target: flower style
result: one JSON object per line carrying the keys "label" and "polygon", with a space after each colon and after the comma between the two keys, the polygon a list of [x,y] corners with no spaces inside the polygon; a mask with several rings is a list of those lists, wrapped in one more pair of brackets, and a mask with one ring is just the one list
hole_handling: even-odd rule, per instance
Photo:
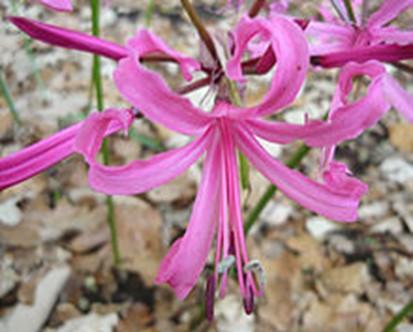
{"label": "flower style", "polygon": [[49,8],[56,11],[69,12],[70,12],[73,10],[73,6],[72,5],[71,0],[38,0],[40,3]]}
{"label": "flower style", "polygon": [[[96,162],[96,155],[104,137],[115,130],[126,129],[133,119],[133,111],[109,111],[102,114],[94,114],[82,123],[18,153],[0,160],[0,189],[24,180],[74,152],[81,153],[90,166],[88,178],[90,186],[101,193],[127,195],[142,193],[171,180],[186,170],[206,152],[202,179],[185,235],[174,243],[161,265],[156,282],[169,284],[180,299],[185,298],[195,284],[203,269],[216,232],[215,274],[208,280],[207,301],[210,316],[216,286],[221,280],[221,296],[225,293],[229,269],[235,263],[241,293],[248,313],[253,309],[254,297],[262,293],[262,284],[256,284],[254,273],[260,274],[260,266],[249,259],[246,248],[241,211],[239,180],[236,151],[240,150],[254,166],[290,198],[307,208],[334,220],[348,222],[355,221],[360,198],[367,190],[367,186],[349,175],[345,167],[330,167],[320,182],[313,181],[298,172],[288,168],[268,154],[258,141],[257,137],[282,144],[302,139],[308,146],[327,147],[356,136],[370,123],[363,117],[354,117],[355,110],[340,112],[328,121],[312,121],[300,125],[264,120],[264,116],[277,112],[292,103],[303,83],[307,72],[309,55],[307,44],[302,31],[296,23],[285,17],[274,15],[269,19],[243,17],[233,32],[234,51],[226,67],[226,77],[236,81],[244,81],[242,57],[250,41],[259,36],[268,41],[272,52],[276,57],[276,68],[268,93],[260,104],[244,108],[234,106],[225,98],[218,98],[211,113],[207,113],[196,107],[186,98],[172,91],[160,76],[144,67],[143,62],[153,55],[177,63],[184,78],[190,80],[194,71],[203,69],[200,63],[171,49],[160,39],[146,30],[139,31],[135,37],[130,39],[125,47],[83,34],[22,18],[11,18],[12,22],[33,37],[52,44],[100,54],[119,61],[114,77],[117,88],[123,97],[149,119],[174,131],[194,137],[193,141],[186,146],[158,154],[146,160],[133,162],[123,166],[106,166]],[[368,114],[376,112],[377,105],[373,103],[364,112]],[[222,85],[226,81],[221,79],[212,83]]]}

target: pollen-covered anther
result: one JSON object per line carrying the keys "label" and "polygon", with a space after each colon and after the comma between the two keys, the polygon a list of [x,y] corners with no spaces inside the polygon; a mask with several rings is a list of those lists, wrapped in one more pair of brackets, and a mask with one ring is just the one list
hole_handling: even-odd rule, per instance
{"label": "pollen-covered anther", "polygon": [[236,260],[234,255],[229,255],[220,261],[217,267],[217,270],[218,274],[222,274],[226,273],[229,269],[235,265]]}
{"label": "pollen-covered anther", "polygon": [[265,271],[260,261],[256,259],[254,259],[247,263],[244,267],[244,271],[245,273],[250,272],[254,273],[256,277],[259,284],[261,290],[263,289],[266,283],[266,280]]}

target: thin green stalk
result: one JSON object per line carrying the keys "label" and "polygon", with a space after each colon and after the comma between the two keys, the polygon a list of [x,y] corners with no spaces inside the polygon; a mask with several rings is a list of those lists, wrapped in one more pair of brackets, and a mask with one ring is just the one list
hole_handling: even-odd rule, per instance
{"label": "thin green stalk", "polygon": [[[115,212],[113,199],[110,195],[106,197],[107,211],[107,222],[110,228],[112,252],[115,266],[119,265],[121,260],[120,257],[115,216]],[[101,75],[101,66],[100,57],[94,54],[93,59],[93,81],[95,89],[97,106],[98,111],[103,111],[104,107],[103,91],[103,87]],[[99,24],[100,18],[100,0],[91,0],[92,20],[92,34],[98,38],[100,34],[100,28]],[[103,164],[108,165],[109,163],[109,151],[108,142],[105,138],[102,145]]]}
{"label": "thin green stalk", "polygon": [[[23,47],[30,62],[32,67],[32,71],[37,85],[40,89],[43,95],[45,95],[46,89],[37,64],[35,56],[31,48],[31,45],[32,41],[29,37],[23,36]],[[13,15],[18,15],[18,5],[15,0],[11,1]]]}
{"label": "thin green stalk", "polygon": [[3,75],[3,73],[0,73],[0,88],[1,92],[4,97],[11,115],[12,115],[13,119],[19,127],[23,124],[22,123],[16,108],[11,94],[9,90],[8,85]]}
{"label": "thin green stalk", "polygon": [[148,3],[146,8],[144,17],[145,19],[145,26],[148,27],[151,25],[152,17],[153,17],[154,7],[154,1],[152,0],[148,0]]}
{"label": "thin green stalk", "polygon": [[353,8],[351,2],[351,0],[344,0],[344,3],[348,16],[352,23],[356,24],[357,23]]}
{"label": "thin green stalk", "polygon": [[[277,187],[273,185],[269,185],[264,193],[254,208],[250,212],[246,220],[244,228],[245,233],[247,234],[258,218],[260,214],[276,192],[277,191]],[[295,153],[287,162],[287,166],[291,168],[296,168],[311,149],[307,146],[303,144],[298,149]]]}
{"label": "thin green stalk", "polygon": [[385,327],[382,332],[395,332],[398,325],[405,319],[410,315],[413,315],[413,300],[412,300],[404,306],[400,311],[399,313],[394,316],[391,320]]}

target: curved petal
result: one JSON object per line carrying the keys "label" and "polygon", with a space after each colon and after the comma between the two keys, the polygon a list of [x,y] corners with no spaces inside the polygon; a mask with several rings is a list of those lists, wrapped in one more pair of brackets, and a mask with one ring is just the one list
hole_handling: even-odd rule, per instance
{"label": "curved petal", "polygon": [[208,114],[193,106],[189,100],[177,94],[170,89],[159,75],[144,68],[139,62],[139,60],[129,57],[121,60],[114,74],[115,83],[118,89],[124,98],[142,112],[146,117],[155,122],[161,124],[174,131],[190,135],[202,133],[212,119]]}
{"label": "curved petal", "polygon": [[[43,140],[8,156],[0,159],[0,190],[4,189],[32,177],[68,157],[75,152],[74,144],[77,136],[81,130],[82,126],[87,122],[87,119],[77,124],[69,127]],[[113,124],[103,131],[103,136],[107,136],[121,129],[118,124]],[[99,114],[101,116],[108,112],[112,112],[112,109]],[[85,145],[87,145],[87,137],[85,137]],[[91,117],[95,117],[96,114],[92,114]],[[125,113],[125,111],[117,111]]]}
{"label": "curved petal", "polygon": [[188,81],[192,79],[191,72],[195,70],[199,70],[201,66],[199,62],[192,58],[185,56],[178,52],[172,49],[161,39],[152,33],[145,29],[141,29],[133,38],[128,39],[127,46],[131,53],[139,58],[149,54],[158,53],[168,56],[172,59],[177,62],[180,67],[183,77]]}
{"label": "curved petal", "polygon": [[364,183],[351,175],[351,173],[345,164],[340,162],[331,161],[326,169],[323,173],[323,179],[327,186],[332,187],[338,193],[343,193],[343,195],[350,195],[356,197],[360,197],[365,194],[366,194],[368,190],[368,186]]}
{"label": "curved petal", "polygon": [[413,0],[384,0],[381,6],[375,13],[371,15],[367,22],[367,27],[373,27],[382,26],[389,22],[398,16],[402,12],[412,6],[413,6]]}
{"label": "curved petal", "polygon": [[69,49],[74,49],[100,55],[116,60],[120,59],[127,56],[126,48],[122,46],[90,35],[75,31],[44,23],[34,20],[22,17],[12,16],[7,19],[14,24],[18,28],[34,39],[53,45]]}
{"label": "curved petal", "polygon": [[299,91],[304,81],[308,66],[308,47],[303,32],[296,24],[281,16],[275,16],[270,19],[256,18],[254,19],[244,16],[238,24],[233,34],[235,42],[235,50],[233,55],[227,65],[227,74],[231,79],[238,80],[243,80],[241,65],[242,56],[250,40],[258,34],[262,35],[264,39],[269,40],[274,54],[277,60],[277,66],[268,92],[261,104],[250,108],[245,109],[245,112],[260,115],[270,114],[286,106],[292,102]]}
{"label": "curved petal", "polygon": [[71,2],[71,0],[40,0],[40,4],[41,3],[51,9],[58,11],[67,12],[71,12],[73,9]]}
{"label": "curved petal", "polygon": [[321,184],[311,180],[295,170],[290,169],[271,157],[261,146],[253,136],[247,129],[240,126],[236,132],[238,146],[256,168],[290,198],[297,202],[306,208],[337,221],[346,221],[348,222],[357,220],[357,210],[361,195],[364,191],[357,188],[346,188],[344,185],[337,188],[330,183]]}
{"label": "curved petal", "polygon": [[203,153],[210,140],[211,131],[207,130],[203,135],[186,146],[158,154],[146,160],[138,160],[123,166],[106,166],[98,163],[95,159],[96,154],[99,150],[103,140],[104,134],[107,130],[115,125],[124,129],[129,127],[130,123],[130,119],[122,113],[111,112],[103,116],[90,117],[83,125],[78,135],[75,145],[76,151],[82,154],[90,166],[88,176],[90,185],[94,190],[108,194],[115,195],[128,195],[141,193],[149,190],[173,179],[179,175],[192,165]]}
{"label": "curved petal", "polygon": [[219,204],[221,203],[220,190],[221,183],[220,178],[220,158],[221,154],[218,137],[216,135],[212,144],[207,154],[204,166],[202,179],[193,208],[191,217],[185,235],[174,243],[167,255],[163,260],[160,266],[156,280],[157,284],[164,283],[168,283],[174,290],[178,298],[182,300],[186,297],[195,284],[205,265],[212,242],[216,225],[219,215]]}

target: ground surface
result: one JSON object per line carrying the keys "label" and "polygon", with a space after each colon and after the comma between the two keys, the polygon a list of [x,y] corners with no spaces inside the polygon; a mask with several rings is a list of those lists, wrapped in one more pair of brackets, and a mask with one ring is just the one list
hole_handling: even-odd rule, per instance
{"label": "ground surface", "polygon": [[[203,300],[203,279],[185,302],[178,302],[169,288],[153,286],[159,263],[173,239],[182,234],[190,213],[200,175],[200,164],[169,184],[136,197],[115,197],[116,213],[123,264],[121,270],[113,269],[109,234],[105,221],[104,197],[93,192],[87,187],[87,168],[80,157],[74,157],[20,185],[0,193],[0,331],[5,330],[5,322],[14,323],[12,331],[32,331],[36,324],[46,331],[204,331],[274,331],[319,332],[380,331],[384,324],[413,297],[413,127],[405,123],[394,112],[357,140],[345,144],[339,149],[338,158],[347,162],[354,174],[369,184],[370,189],[361,206],[359,222],[352,224],[337,224],[303,210],[281,195],[276,195],[252,230],[248,243],[251,257],[261,260],[266,272],[266,292],[251,316],[244,315],[235,283],[231,284],[228,296],[216,303],[216,321],[211,325],[199,320],[200,304]],[[0,6],[2,21],[0,30],[1,66],[23,121],[21,129],[13,125],[4,100],[0,98],[0,155],[5,156],[81,118],[81,113],[89,109],[91,61],[90,55],[54,48],[34,41],[25,48],[24,36],[3,19],[13,11],[5,0]],[[182,145],[187,139],[140,119],[135,126],[138,138],[113,137],[110,142],[112,164],[119,164],[152,155],[159,149]],[[176,48],[190,55],[199,54],[198,38],[176,2],[155,1],[155,11],[150,28]],[[102,10],[103,36],[119,43],[144,24],[145,1],[113,0]],[[334,89],[336,72],[317,72],[309,75],[305,89],[285,118],[289,121],[302,120],[306,111],[313,119],[326,112]],[[90,12],[86,1],[77,1],[74,15],[49,13],[35,4],[17,9],[20,14],[86,32],[90,30]],[[209,25],[224,30],[235,20],[232,12],[222,18],[214,1],[197,1],[197,8]],[[104,60],[105,103],[108,107],[124,105],[111,80],[114,63]],[[253,191],[246,203],[247,208],[254,205],[269,183],[259,175],[252,173]],[[300,169],[307,174],[316,177],[319,151],[312,151]],[[265,79],[255,80],[247,100],[252,103],[259,99],[265,90]],[[268,146],[272,153],[285,160],[296,147]],[[311,3],[296,9],[297,13],[314,14],[315,5]],[[397,73],[401,81],[413,91],[411,77]],[[413,331],[413,326],[406,322],[399,331]],[[167,68],[162,70],[173,80],[175,73]]]}

